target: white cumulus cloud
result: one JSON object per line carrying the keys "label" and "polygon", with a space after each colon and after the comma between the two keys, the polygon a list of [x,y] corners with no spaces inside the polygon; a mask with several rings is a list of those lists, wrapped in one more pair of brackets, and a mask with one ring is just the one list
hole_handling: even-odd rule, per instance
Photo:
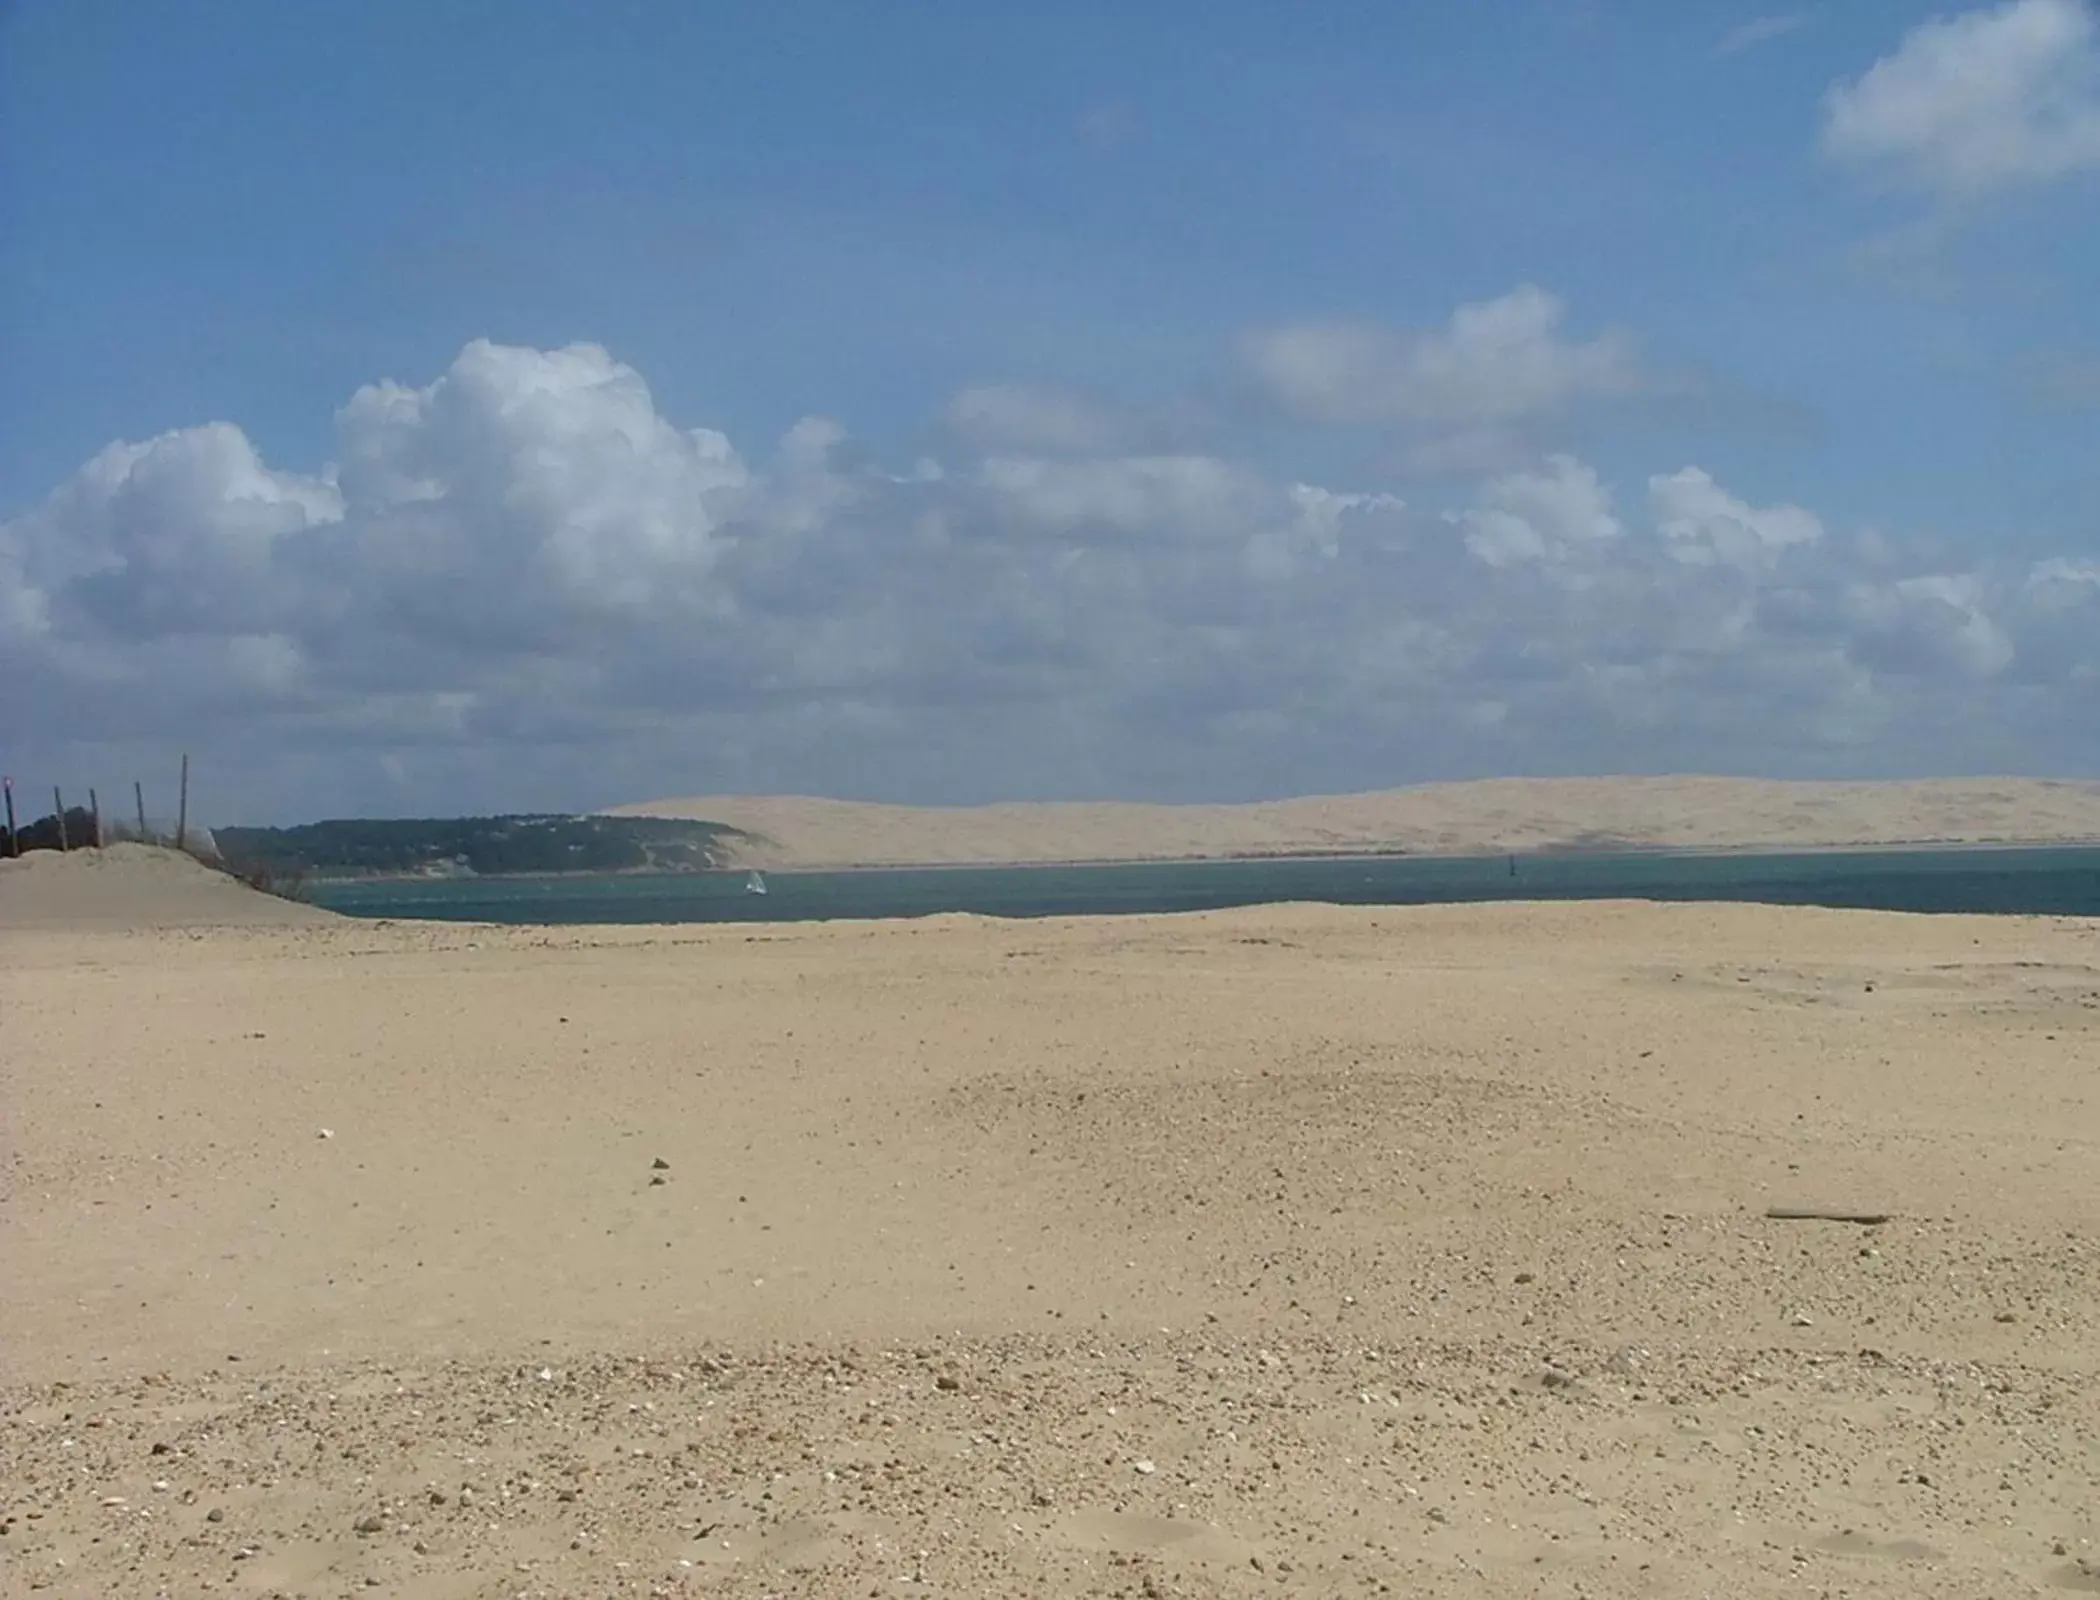
{"label": "white cumulus cloud", "polygon": [[1589,542],[1619,538],[1623,530],[1613,510],[1610,495],[1593,468],[1569,456],[1557,453],[1539,468],[1500,475],[1485,483],[1478,504],[1461,515],[1468,548],[1491,567],[1555,557]]}
{"label": "white cumulus cloud", "polygon": [[1757,509],[1725,491],[1704,470],[1688,466],[1672,474],[1650,477],[1649,493],[1659,529],[1676,559],[1697,564],[1722,563],[1742,568],[1768,567],[1790,546],[1811,544],[1823,537],[1822,524],[1812,513],[1790,504]]}
{"label": "white cumulus cloud", "polygon": [[[679,431],[661,417],[641,376],[594,345],[539,352],[475,341],[437,381],[419,390],[386,383],[361,389],[336,417],[342,462],[336,477],[367,554],[384,548],[422,583],[477,584],[487,563],[521,561],[538,581],[535,597],[569,606],[634,607],[665,582],[692,581],[706,572],[722,510],[748,482],[748,472],[723,435],[707,430]],[[449,539],[432,543],[425,536],[433,516],[441,517]],[[428,564],[441,556],[453,564],[441,573]]]}
{"label": "white cumulus cloud", "polygon": [[1923,22],[1857,79],[1834,85],[1826,97],[1822,135],[1825,151],[1850,164],[1950,198],[1968,199],[2011,186],[2044,182],[2100,167],[2100,25],[2088,0],[2010,0],[2002,4]]}

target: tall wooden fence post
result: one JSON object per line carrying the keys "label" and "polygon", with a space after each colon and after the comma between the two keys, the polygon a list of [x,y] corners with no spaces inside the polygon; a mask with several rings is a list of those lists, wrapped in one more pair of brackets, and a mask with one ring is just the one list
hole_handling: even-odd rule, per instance
{"label": "tall wooden fence post", "polygon": [[92,785],[89,790],[93,840],[94,847],[99,850],[104,847],[104,835],[98,795],[96,790]]}
{"label": "tall wooden fence post", "polygon": [[64,853],[70,850],[64,807],[59,786],[54,786],[54,809],[58,832],[60,852]]}
{"label": "tall wooden fence post", "polygon": [[138,833],[138,838],[141,843],[150,842],[148,833],[142,787],[141,783],[135,780],[134,784]]}
{"label": "tall wooden fence post", "polygon": [[185,752],[181,759],[181,771],[176,840],[176,849],[186,849],[186,827],[189,774],[189,757]]}
{"label": "tall wooden fence post", "polygon": [[0,779],[0,793],[4,795],[8,850],[9,856],[19,856],[21,852],[16,823],[11,775]]}

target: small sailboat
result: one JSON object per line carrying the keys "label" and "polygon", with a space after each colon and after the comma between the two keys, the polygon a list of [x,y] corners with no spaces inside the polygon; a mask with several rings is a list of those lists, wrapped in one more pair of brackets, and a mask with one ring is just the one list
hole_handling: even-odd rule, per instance
{"label": "small sailboat", "polygon": [[743,890],[748,894],[764,895],[769,893],[769,888],[760,872],[753,870],[748,873]]}

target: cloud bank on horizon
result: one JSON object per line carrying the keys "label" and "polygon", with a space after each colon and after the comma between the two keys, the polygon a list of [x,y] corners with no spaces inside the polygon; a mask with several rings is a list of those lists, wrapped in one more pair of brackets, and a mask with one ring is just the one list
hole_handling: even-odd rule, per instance
{"label": "cloud bank on horizon", "polygon": [[[15,762],[122,778],[177,737],[229,774],[218,810],[241,816],[581,805],[700,790],[824,792],[912,801],[1087,796],[1232,799],[1494,773],[1705,770],[1836,776],[2100,771],[2100,525],[2044,549],[1851,523],[1733,482],[1681,452],[1629,467],[1624,447],[1586,448],[1615,415],[1694,399],[1711,381],[1662,370],[1638,328],[1592,325],[1552,286],[1520,280],[1418,325],[1353,316],[1257,319],[1218,338],[1219,377],[1164,405],[1057,377],[1004,376],[955,388],[928,417],[923,450],[884,450],[823,415],[755,440],[666,413],[641,369],[599,345],[468,342],[442,371],[378,377],[339,401],[324,462],[273,463],[240,424],[218,420],[110,444],[0,526],[0,667]],[[1821,101],[1820,150],[1834,170],[1939,205],[2075,182],[2100,166],[2100,42],[2083,0],[2018,0],[1919,24]],[[1786,50],[1804,26],[1794,14],[1739,23],[1716,55]]]}

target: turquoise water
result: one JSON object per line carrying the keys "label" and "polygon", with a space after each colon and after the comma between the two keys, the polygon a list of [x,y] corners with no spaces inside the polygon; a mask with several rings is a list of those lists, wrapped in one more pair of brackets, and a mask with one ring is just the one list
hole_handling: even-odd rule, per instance
{"label": "turquoise water", "polygon": [[1172,912],[1289,901],[1382,905],[1515,899],[1641,898],[1686,901],[1745,901],[1934,912],[2041,913],[2100,917],[2100,847],[1727,856],[1585,854],[1518,858],[1514,877],[1507,859],[1378,858],[771,873],[767,896],[746,894],[742,874],[488,878],[322,884],[313,897],[323,906],[359,916],[526,923],[671,923],[897,917],[959,911],[1010,917]]}

